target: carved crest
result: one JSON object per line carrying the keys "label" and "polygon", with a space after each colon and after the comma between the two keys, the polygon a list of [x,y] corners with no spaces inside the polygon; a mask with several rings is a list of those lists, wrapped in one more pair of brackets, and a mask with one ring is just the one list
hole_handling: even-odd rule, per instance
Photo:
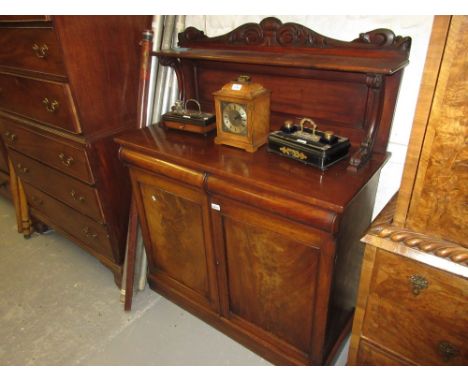
{"label": "carved crest", "polygon": [[319,48],[381,49],[409,52],[411,44],[411,38],[407,37],[395,36],[394,32],[388,29],[380,29],[360,34],[359,38],[349,42],[333,39],[322,35],[302,25],[290,22],[284,24],[277,18],[269,17],[258,23],[247,23],[224,35],[213,37],[206,36],[203,32],[191,26],[179,35],[179,47],[198,47],[202,46],[215,48],[219,46],[232,46],[232,48],[261,47]]}

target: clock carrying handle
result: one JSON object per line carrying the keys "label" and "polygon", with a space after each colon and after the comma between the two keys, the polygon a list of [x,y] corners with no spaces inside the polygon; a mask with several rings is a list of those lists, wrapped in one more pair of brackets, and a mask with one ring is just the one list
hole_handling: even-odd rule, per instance
{"label": "clock carrying handle", "polygon": [[189,102],[191,102],[195,103],[198,107],[198,114],[201,114],[201,106],[199,102],[195,99],[188,99],[185,101],[184,108],[186,112],[188,111],[187,106]]}

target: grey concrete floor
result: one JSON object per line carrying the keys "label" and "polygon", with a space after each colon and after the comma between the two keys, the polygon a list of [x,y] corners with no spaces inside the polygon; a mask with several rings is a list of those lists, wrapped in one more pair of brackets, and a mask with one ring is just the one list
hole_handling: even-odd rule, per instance
{"label": "grey concrete floor", "polygon": [[[270,363],[164,298],[147,288],[136,293],[131,313],[124,313],[119,291],[114,283],[112,274],[100,262],[68,240],[53,231],[44,235],[34,234],[29,240],[17,233],[14,210],[10,202],[0,196],[0,366],[15,365],[270,365]],[[345,365],[348,346],[347,343],[336,361],[336,365]]]}

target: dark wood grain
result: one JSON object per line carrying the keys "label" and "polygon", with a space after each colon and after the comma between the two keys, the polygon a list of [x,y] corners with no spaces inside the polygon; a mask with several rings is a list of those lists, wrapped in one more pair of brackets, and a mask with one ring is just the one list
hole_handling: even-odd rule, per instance
{"label": "dark wood grain", "polygon": [[[64,203],[99,222],[105,223],[99,196],[95,188],[90,186],[38,162],[11,149],[9,155],[17,171],[18,176],[25,182],[29,183],[56,198]],[[43,181],[47,178],[47,182]]]}
{"label": "dark wood grain", "polygon": [[[116,283],[120,285],[126,245],[128,218],[131,195],[128,171],[118,159],[118,145],[111,139],[115,133],[137,127],[138,66],[138,45],[141,31],[150,27],[151,16],[54,16],[37,19],[33,17],[0,19],[0,81],[1,85],[0,102],[1,113],[0,130],[10,152],[19,153],[15,158],[16,165],[28,162],[30,172],[21,177],[47,196],[53,206],[50,211],[26,205],[26,197],[21,194],[21,179],[12,183],[18,186],[14,194],[25,203],[15,203],[19,208],[18,225],[23,228],[29,219],[29,210],[35,219],[43,221],[90,252],[114,272]],[[65,220],[65,213],[68,209],[76,221],[91,221],[100,232],[98,240],[92,242],[93,231],[88,236],[77,233],[78,228]],[[51,104],[57,100],[54,111]],[[46,51],[40,51],[46,45]]]}
{"label": "dark wood grain", "polygon": [[55,16],[52,21],[59,32],[70,85],[77,107],[80,112],[80,119],[84,133],[91,135],[104,131],[111,131],[115,129],[130,128],[136,128],[136,102],[138,94],[139,66],[139,42],[141,38],[141,32],[151,24],[151,16]]}
{"label": "dark wood grain", "polygon": [[[90,167],[88,155],[83,140],[81,144],[68,140],[63,140],[56,136],[43,131],[36,131],[32,129],[25,128],[24,125],[12,120],[5,118],[0,118],[0,132],[7,145],[17,151],[21,152],[46,164],[68,175],[70,175],[90,184],[94,183],[94,178]],[[47,146],[47,150],[43,149]]]}
{"label": "dark wood grain", "polygon": [[[74,104],[68,86],[61,83],[58,83],[41,81],[28,77],[13,76],[4,74],[0,74],[0,86],[2,90],[0,94],[0,109],[7,110],[52,126],[75,133],[81,133],[80,123],[76,117]],[[52,106],[55,101],[57,106]]]}

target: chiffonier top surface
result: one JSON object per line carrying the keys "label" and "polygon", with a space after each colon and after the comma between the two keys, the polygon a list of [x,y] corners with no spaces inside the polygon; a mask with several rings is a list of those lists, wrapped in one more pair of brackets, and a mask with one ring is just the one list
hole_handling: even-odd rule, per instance
{"label": "chiffonier top surface", "polygon": [[[398,36],[388,29],[379,29],[362,34],[355,40],[348,42],[329,38],[296,23],[284,23],[270,16],[258,24],[252,23],[245,24],[222,36],[210,37],[190,26],[179,34],[178,48],[150,53],[157,56],[160,65],[173,67],[177,76],[180,99],[198,99],[203,111],[214,112],[213,93],[243,73],[271,91],[270,131],[278,130],[286,119],[295,120],[305,117],[311,117],[322,131],[331,130],[338,135],[348,137],[351,143],[350,157],[333,165],[323,172],[317,169],[268,152],[266,146],[251,154],[239,149],[215,144],[213,134],[205,137],[185,132],[164,130],[155,125],[142,130],[120,135],[117,140],[123,147],[145,155],[149,159],[161,160],[208,174],[208,192],[210,176],[230,181],[261,193],[264,197],[295,201],[297,208],[302,204],[317,207],[337,215],[342,214],[354,199],[380,170],[388,158],[387,147],[395,105],[403,69],[408,63],[411,38]],[[349,171],[350,162],[358,171]]]}
{"label": "chiffonier top surface", "polygon": [[346,207],[371,178],[385,163],[388,155],[374,154],[366,166],[357,172],[347,171],[348,162],[346,158],[324,171],[268,152],[266,146],[261,147],[256,153],[249,153],[237,148],[214,144],[214,134],[205,137],[191,133],[166,130],[155,125],[142,130],[120,134],[115,140],[125,149],[132,150],[152,158],[169,162],[249,186],[272,194],[276,194],[339,213],[343,212]]}

